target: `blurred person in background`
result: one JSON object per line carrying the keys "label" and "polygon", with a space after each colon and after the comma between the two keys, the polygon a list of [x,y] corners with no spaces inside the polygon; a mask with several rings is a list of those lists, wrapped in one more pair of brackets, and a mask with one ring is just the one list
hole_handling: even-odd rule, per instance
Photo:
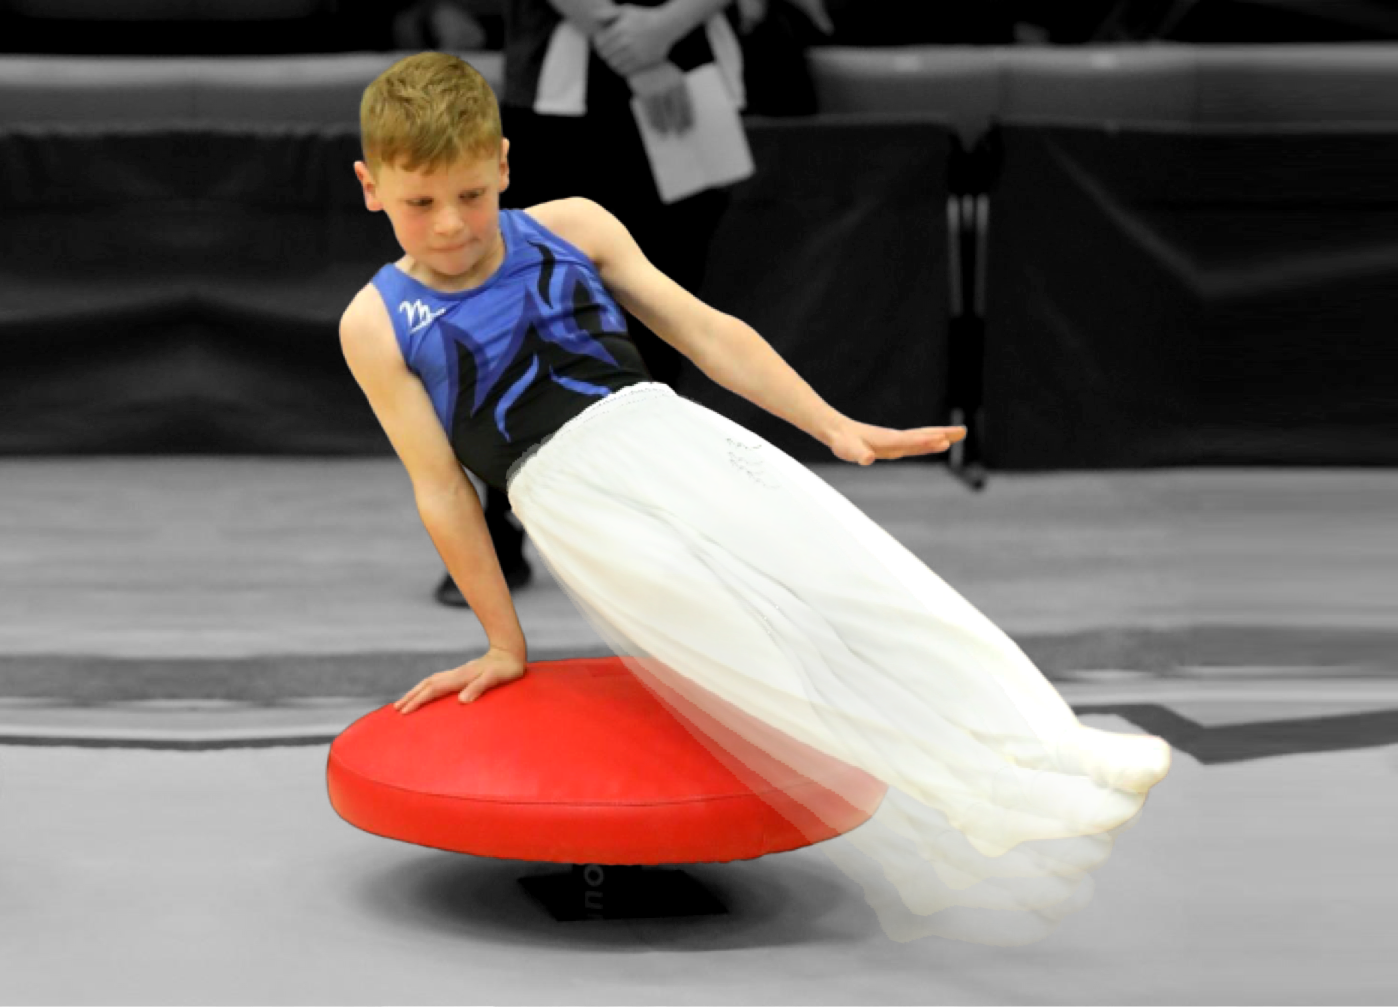
{"label": "blurred person in background", "polygon": [[[708,189],[669,204],[660,199],[631,105],[641,79],[647,80],[642,111],[659,130],[688,131],[693,121],[684,73],[724,59],[754,86],[757,114],[793,114],[786,109],[814,112],[814,99],[802,52],[811,31],[830,29],[821,0],[653,0],[624,4],[604,0],[504,0],[505,80],[499,103],[503,130],[514,150],[526,157],[504,194],[509,206],[519,209],[577,195],[605,205],[630,231],[655,266],[690,292],[700,291],[712,240],[729,201],[729,188]],[[485,519],[509,587],[516,591],[532,582],[532,568],[523,554],[524,534],[503,492],[484,486]],[[653,380],[675,387],[688,363],[682,355],[626,311],[627,327]],[[459,588],[446,573],[434,593],[441,604],[468,607]]]}
{"label": "blurred person in background", "polygon": [[502,0],[337,0],[345,49],[376,52],[429,50],[462,53],[486,50],[499,52],[503,47]]}
{"label": "blurred person in background", "polygon": [[402,7],[393,17],[392,36],[395,48],[404,51],[432,50],[461,52],[497,48],[478,15],[476,5],[466,0],[416,0]]}
{"label": "blurred person in background", "polygon": [[812,115],[818,111],[813,79],[806,59],[806,51],[810,46],[830,42],[835,28],[826,7],[826,0],[735,0],[728,12],[737,29],[743,56],[744,83],[748,114],[773,117]]}

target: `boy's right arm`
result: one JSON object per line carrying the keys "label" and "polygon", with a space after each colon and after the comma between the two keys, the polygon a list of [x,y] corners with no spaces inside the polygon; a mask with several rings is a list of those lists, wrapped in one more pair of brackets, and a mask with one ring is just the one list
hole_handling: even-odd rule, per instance
{"label": "boy's right arm", "polygon": [[420,517],[448,570],[484,628],[492,648],[506,650],[526,661],[528,649],[485,520],[480,500],[453,451],[424,386],[403,360],[387,310],[375,289],[366,286],[345,311],[340,322],[340,341],[345,360],[410,477]]}

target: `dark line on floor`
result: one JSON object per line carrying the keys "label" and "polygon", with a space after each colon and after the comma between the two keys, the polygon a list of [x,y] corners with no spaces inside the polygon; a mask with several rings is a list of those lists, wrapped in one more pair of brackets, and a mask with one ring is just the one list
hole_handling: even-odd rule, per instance
{"label": "dark line on floor", "polygon": [[1111,713],[1122,717],[1149,734],[1157,735],[1205,765],[1229,764],[1279,756],[1356,750],[1398,744],[1398,710],[1383,710],[1302,718],[1238,723],[1212,726],[1202,725],[1160,704],[1105,704],[1074,707],[1075,713]]}
{"label": "dark line on floor", "polygon": [[[1206,765],[1223,765],[1288,755],[1357,750],[1398,744],[1398,710],[1390,710],[1212,726],[1204,726],[1160,704],[1097,704],[1073,707],[1075,714],[1116,714],[1149,734],[1164,738],[1172,747]],[[329,746],[339,734],[325,733],[293,736],[232,738],[199,740],[189,739],[9,736],[0,734],[0,746],[86,748],[115,748],[199,752],[263,748]]]}
{"label": "dark line on floor", "polygon": [[[464,648],[443,652],[263,655],[239,658],[127,658],[85,655],[0,655],[0,698],[63,700],[66,706],[163,699],[199,699],[268,704],[281,700],[330,696],[374,700],[397,695],[427,675],[456,666],[476,655]],[[1060,634],[1019,634],[1012,639],[1050,680],[1068,680],[1080,669],[1111,668],[1172,677],[1185,666],[1275,668],[1279,677],[1294,669],[1305,675],[1327,668],[1391,677],[1398,633],[1375,630],[1218,626],[1171,629],[1115,628]],[[606,647],[567,647],[531,652],[531,662],[613,656]]]}

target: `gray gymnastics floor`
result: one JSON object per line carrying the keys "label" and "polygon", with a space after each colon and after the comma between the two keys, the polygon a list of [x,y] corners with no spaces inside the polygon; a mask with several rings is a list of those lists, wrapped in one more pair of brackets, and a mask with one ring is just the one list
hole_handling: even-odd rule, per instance
{"label": "gray gymnastics floor", "polygon": [[[1398,876],[1390,851],[1398,816],[1398,678],[1395,674],[1393,475],[1363,471],[1199,470],[992,477],[980,495],[919,462],[816,469],[1013,636],[1092,727],[1161,734],[1175,747],[1174,768],[1096,878],[1096,898],[1040,944],[1006,950],[932,939],[899,946],[885,938],[859,889],[814,847],[740,863],[688,867],[728,908],[727,915],[670,920],[554,922],[516,883],[555,866],[467,857],[377,838],[344,823],[329,805],[324,786],[328,743],[356,718],[396,698],[425,673],[474,657],[485,640],[474,617],[429,600],[441,567],[415,514],[407,480],[395,460],[108,459],[0,461],[0,1003],[1395,1003]],[[601,651],[601,643],[537,562],[538,581],[515,599],[535,661]]]}

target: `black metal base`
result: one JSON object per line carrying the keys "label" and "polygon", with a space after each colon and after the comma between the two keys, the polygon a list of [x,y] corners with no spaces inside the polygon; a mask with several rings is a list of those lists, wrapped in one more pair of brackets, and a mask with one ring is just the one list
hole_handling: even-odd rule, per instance
{"label": "black metal base", "polygon": [[569,871],[517,879],[520,885],[558,921],[565,922],[584,920],[663,918],[724,914],[728,911],[709,891],[681,870],[632,866],[587,864],[572,866]]}

